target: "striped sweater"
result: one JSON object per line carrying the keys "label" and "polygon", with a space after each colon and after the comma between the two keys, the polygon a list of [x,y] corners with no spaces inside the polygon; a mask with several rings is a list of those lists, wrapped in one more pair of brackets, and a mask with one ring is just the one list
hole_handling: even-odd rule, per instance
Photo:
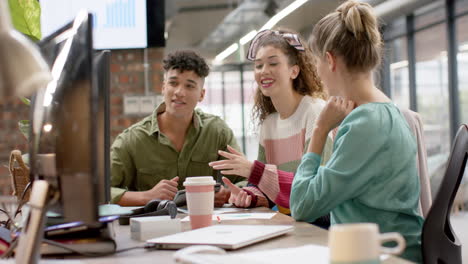
{"label": "striped sweater", "polygon": [[[314,124],[320,112],[325,105],[325,101],[308,96],[304,96],[293,115],[286,119],[281,119],[278,113],[270,114],[263,122],[260,129],[260,133],[258,158],[254,163],[254,167],[249,178],[249,186],[243,188],[245,191],[255,198],[252,200],[257,202],[251,206],[269,206],[269,200],[276,204],[282,213],[289,213],[289,203],[291,187],[295,172],[300,163],[303,154],[306,152]],[[325,162],[331,154],[331,141],[328,139],[323,155]]]}

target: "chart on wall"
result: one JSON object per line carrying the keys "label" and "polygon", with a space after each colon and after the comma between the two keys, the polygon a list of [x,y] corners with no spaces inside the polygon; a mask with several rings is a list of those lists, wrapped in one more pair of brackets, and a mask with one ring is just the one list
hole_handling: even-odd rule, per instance
{"label": "chart on wall", "polygon": [[147,47],[147,35],[146,0],[47,0],[45,1],[40,1],[42,11],[41,18],[41,27],[43,38],[49,35],[59,28],[72,20],[80,10],[84,9],[93,14],[93,27],[94,49],[114,49],[137,48],[143,48]]}

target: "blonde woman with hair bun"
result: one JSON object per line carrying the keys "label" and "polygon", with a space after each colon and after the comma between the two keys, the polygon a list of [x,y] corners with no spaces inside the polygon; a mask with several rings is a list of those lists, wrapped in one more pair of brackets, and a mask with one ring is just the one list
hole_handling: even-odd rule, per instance
{"label": "blonde woman with hair bun", "polygon": [[[401,257],[416,262],[422,262],[420,243],[423,220],[418,211],[418,202],[420,190],[416,164],[416,142],[404,118],[392,101],[375,86],[372,77],[372,71],[380,64],[383,45],[381,35],[378,29],[378,20],[369,4],[355,1],[346,1],[333,12],[321,19],[314,27],[310,41],[312,52],[316,57],[317,71],[327,90],[330,97],[325,107],[317,118],[308,147],[308,152],[304,155],[295,175],[291,191],[290,206],[292,216],[298,220],[310,222],[324,214],[331,213],[331,224],[363,222],[372,222],[378,224],[381,232],[399,232],[406,238],[407,246]],[[321,154],[329,132],[338,126],[334,142],[332,157],[321,167],[322,158]]]}

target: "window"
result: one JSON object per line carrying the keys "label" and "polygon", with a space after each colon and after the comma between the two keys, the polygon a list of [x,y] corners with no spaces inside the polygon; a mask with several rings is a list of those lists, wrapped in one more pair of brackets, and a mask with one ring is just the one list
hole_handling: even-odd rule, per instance
{"label": "window", "polygon": [[252,113],[254,102],[255,93],[257,88],[257,85],[254,78],[253,65],[244,65],[243,79],[244,83],[243,87],[244,91],[244,107],[245,133],[246,147],[245,154],[249,160],[253,160],[257,159],[258,152],[259,136],[258,126],[253,118]]}
{"label": "window", "polygon": [[446,14],[445,1],[436,1],[423,7],[415,11],[415,29],[417,30],[423,27],[436,23],[441,22],[445,20]]}
{"label": "window", "polygon": [[408,72],[407,39],[406,37],[400,37],[388,43],[389,54],[390,70],[390,86],[391,94],[393,102],[401,108],[409,108],[410,99],[409,96],[409,79]]}
{"label": "window", "polygon": [[[258,146],[258,132],[252,117],[252,111],[256,86],[254,78],[253,66],[249,64],[242,65],[224,65],[212,71],[206,79],[205,84],[206,93],[205,99],[197,106],[205,112],[220,116],[233,131],[239,146],[249,160],[253,160],[257,158]],[[241,84],[241,75],[243,81]]]}
{"label": "window", "polygon": [[239,146],[242,147],[243,136],[243,118],[242,114],[241,81],[241,71],[225,71],[224,74],[224,99],[225,121],[233,131]]}
{"label": "window", "polygon": [[407,34],[406,19],[406,17],[399,17],[394,20],[390,23],[386,25],[385,26],[383,34],[384,34],[384,39],[387,40],[392,40],[398,37],[399,37],[403,36]]}
{"label": "window", "polygon": [[460,114],[460,119],[461,123],[468,123],[468,77],[466,73],[468,72],[468,31],[466,30],[468,26],[468,16],[464,16],[457,19],[456,23],[458,47],[457,61],[458,65],[458,86],[459,92]]}
{"label": "window", "polygon": [[468,0],[457,0],[455,3],[456,8],[455,10],[456,14],[468,13]]}
{"label": "window", "polygon": [[445,165],[450,149],[450,141],[448,87],[448,76],[446,38],[447,40],[446,28],[446,24],[442,23],[424,30],[420,31],[415,34],[416,69],[416,86],[418,107],[418,111],[422,116],[424,124],[424,130],[428,159],[428,168],[431,178],[439,179],[445,169]]}
{"label": "window", "polygon": [[198,108],[202,109],[204,112],[212,114],[219,116],[224,119],[223,102],[223,87],[222,72],[218,71],[212,71],[205,80],[204,88],[206,89],[205,96],[204,100],[198,104]]}

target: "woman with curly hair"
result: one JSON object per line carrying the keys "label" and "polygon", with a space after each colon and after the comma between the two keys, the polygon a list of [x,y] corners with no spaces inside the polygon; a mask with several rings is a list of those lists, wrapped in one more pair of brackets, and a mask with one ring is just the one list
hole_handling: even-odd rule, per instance
{"label": "woman with curly hair", "polygon": [[247,58],[254,62],[254,69],[255,79],[258,86],[255,97],[254,116],[258,121],[260,126],[260,142],[257,161],[252,162],[247,160],[242,153],[228,147],[229,152],[219,151],[220,155],[225,156],[226,160],[211,162],[210,165],[225,175],[237,175],[247,178],[250,186],[245,187],[241,191],[230,183],[228,179],[222,178],[231,189],[230,201],[239,207],[272,206],[276,204],[280,212],[289,214],[289,201],[291,186],[296,169],[308,144],[315,121],[320,112],[325,105],[325,94],[316,70],[311,52],[299,35],[289,30],[281,29],[278,30],[265,30],[258,33],[251,43],[248,53]]}

